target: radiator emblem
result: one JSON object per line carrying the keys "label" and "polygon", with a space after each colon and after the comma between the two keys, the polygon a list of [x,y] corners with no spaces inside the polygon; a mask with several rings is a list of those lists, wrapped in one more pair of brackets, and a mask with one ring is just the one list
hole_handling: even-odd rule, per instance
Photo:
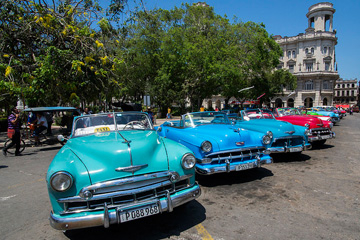
{"label": "radiator emblem", "polygon": [[148,167],[148,164],[145,164],[141,165],[132,166],[124,167],[120,167],[115,169],[115,171],[120,172],[131,172],[133,173],[141,169]]}

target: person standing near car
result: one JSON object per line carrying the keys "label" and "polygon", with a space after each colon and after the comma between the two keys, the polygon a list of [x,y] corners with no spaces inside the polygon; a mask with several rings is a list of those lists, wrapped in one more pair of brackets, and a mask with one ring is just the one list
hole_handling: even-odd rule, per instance
{"label": "person standing near car", "polygon": [[48,128],[48,124],[46,119],[41,112],[38,112],[36,113],[37,117],[37,123],[35,124],[36,128],[34,131],[35,139],[35,146],[38,146],[40,142],[39,141],[39,135],[40,133]]}
{"label": "person standing near car", "polygon": [[16,106],[12,108],[12,113],[9,115],[8,120],[8,137],[12,139],[12,141],[9,145],[2,149],[4,157],[5,156],[7,155],[7,149],[12,147],[15,145],[16,145],[15,156],[19,156],[21,155],[19,151],[20,147],[20,116],[19,111]]}

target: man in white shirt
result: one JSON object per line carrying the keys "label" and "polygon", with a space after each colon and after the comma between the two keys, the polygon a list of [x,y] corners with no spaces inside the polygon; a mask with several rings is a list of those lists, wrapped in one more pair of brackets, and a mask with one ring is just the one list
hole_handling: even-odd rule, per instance
{"label": "man in white shirt", "polygon": [[48,128],[48,124],[46,118],[41,112],[38,112],[36,113],[37,117],[37,121],[35,125],[36,129],[34,130],[35,140],[35,146],[38,146],[39,144],[39,135],[40,133]]}

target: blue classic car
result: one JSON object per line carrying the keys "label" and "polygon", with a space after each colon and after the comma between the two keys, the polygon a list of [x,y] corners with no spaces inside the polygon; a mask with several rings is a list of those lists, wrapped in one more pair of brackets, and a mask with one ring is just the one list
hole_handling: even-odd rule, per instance
{"label": "blue classic car", "polygon": [[195,155],[197,162],[195,168],[199,174],[206,175],[223,172],[238,171],[259,167],[263,164],[267,164],[272,163],[272,159],[266,149],[267,144],[271,141],[271,136],[257,132],[243,129],[238,126],[232,125],[225,113],[209,111],[210,112],[196,112],[183,115],[179,121],[169,121],[162,124],[158,129],[160,135],[178,142],[192,150]]}
{"label": "blue classic car", "polygon": [[331,117],[331,121],[334,125],[339,122],[340,122],[341,119],[339,114],[332,112],[334,111],[329,111],[322,107],[312,107],[311,110],[312,111],[317,113],[323,116],[326,116]]}
{"label": "blue classic car", "polygon": [[236,120],[236,124],[242,128],[269,134],[272,136],[272,142],[266,147],[271,153],[282,152],[300,152],[308,149],[312,146],[308,141],[308,135],[310,130],[306,127],[294,125],[288,122],[276,120],[273,114],[270,110],[264,109],[249,109],[240,111],[240,116],[234,118],[233,114],[229,118]]}
{"label": "blue classic car", "polygon": [[48,191],[52,208],[50,216],[50,224],[56,229],[66,230],[97,226],[109,227],[110,224],[121,223],[156,214],[166,211],[170,212],[176,207],[197,198],[201,193],[199,186],[195,181],[195,172],[194,168],[196,161],[192,152],[186,147],[171,140],[160,137],[154,129],[147,113],[133,112],[131,113],[112,113],[80,116],[74,119],[73,128],[70,138],[57,154],[50,165],[47,174]]}

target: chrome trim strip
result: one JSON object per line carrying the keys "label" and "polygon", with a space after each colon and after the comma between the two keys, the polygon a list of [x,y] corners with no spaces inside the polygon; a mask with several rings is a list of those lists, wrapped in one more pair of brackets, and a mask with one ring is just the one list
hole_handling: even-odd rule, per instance
{"label": "chrome trim strip", "polygon": [[105,201],[104,208],[104,227],[107,228],[110,226],[109,212],[108,211],[107,203]]}
{"label": "chrome trim strip", "polygon": [[140,176],[135,176],[127,178],[120,179],[103,182],[101,182],[85,187],[79,191],[82,193],[86,191],[96,191],[97,189],[109,187],[114,186],[118,186],[126,184],[138,182],[158,178],[169,176],[176,172],[173,171],[163,171],[165,172],[160,172],[142,175]]}
{"label": "chrome trim strip", "polygon": [[[59,230],[65,230],[78,229],[82,228],[99,226],[104,225],[104,215],[102,211],[97,214],[90,214],[78,217],[74,217],[70,216],[62,217],[52,212],[50,214],[49,220],[52,227]],[[170,199],[173,208],[195,199],[201,195],[201,190],[198,184],[196,182],[193,187],[184,190],[175,194]],[[119,223],[119,217],[118,219],[116,208],[109,210],[108,214],[109,224]],[[165,211],[169,211],[168,201],[165,197],[165,199],[161,199],[159,205],[161,212]],[[137,203],[142,205],[142,202]]]}
{"label": "chrome trim strip", "polygon": [[[97,200],[116,197],[127,195],[135,194],[154,189],[163,186],[165,186],[173,184],[170,180],[166,180],[159,183],[157,183],[147,186],[142,187],[135,189],[125,190],[112,192],[103,194],[93,195],[93,197],[89,200],[94,201],[92,200]],[[56,201],[60,203],[73,202],[87,202],[89,199],[85,199],[78,195],[73,197],[61,198]],[[178,181],[180,181],[191,178],[194,174],[187,174],[189,175],[182,175]]]}

